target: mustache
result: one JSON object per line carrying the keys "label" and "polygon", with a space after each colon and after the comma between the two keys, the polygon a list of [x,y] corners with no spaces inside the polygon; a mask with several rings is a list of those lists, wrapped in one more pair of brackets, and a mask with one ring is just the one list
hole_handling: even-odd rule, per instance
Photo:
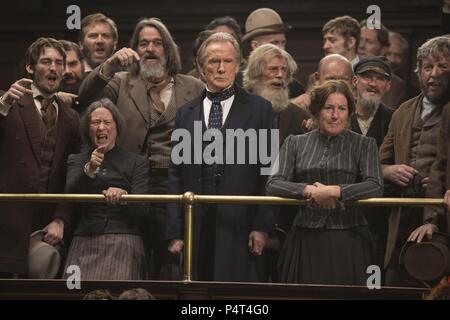
{"label": "mustache", "polygon": [[283,80],[272,80],[270,83],[270,85],[275,85],[279,86],[284,87],[286,86],[286,82]]}
{"label": "mustache", "polygon": [[379,94],[380,92],[378,89],[369,87],[366,89],[366,92],[371,92]]}
{"label": "mustache", "polygon": [[157,59],[159,62],[160,58],[159,57],[152,53],[146,53],[140,58],[143,59]]}

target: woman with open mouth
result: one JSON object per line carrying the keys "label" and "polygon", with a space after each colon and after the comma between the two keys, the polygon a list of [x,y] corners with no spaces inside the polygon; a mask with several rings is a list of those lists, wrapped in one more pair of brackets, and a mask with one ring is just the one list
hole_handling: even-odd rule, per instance
{"label": "woman with open mouth", "polygon": [[116,139],[123,129],[123,122],[116,106],[108,99],[102,99],[91,104],[82,119],[82,132],[85,142],[85,151],[79,154],[73,154],[69,156],[66,189],[66,193],[81,193],[96,194],[103,193],[105,197],[105,203],[78,203],[76,212],[80,215],[81,219],[75,231],[73,240],[69,250],[66,266],[76,265],[80,268],[81,280],[139,280],[145,278],[145,256],[143,242],[139,226],[139,220],[148,212],[148,208],[143,204],[128,204],[120,202],[121,196],[128,194],[148,194],[149,178],[149,172],[148,161],[145,157],[126,151],[116,144]]}

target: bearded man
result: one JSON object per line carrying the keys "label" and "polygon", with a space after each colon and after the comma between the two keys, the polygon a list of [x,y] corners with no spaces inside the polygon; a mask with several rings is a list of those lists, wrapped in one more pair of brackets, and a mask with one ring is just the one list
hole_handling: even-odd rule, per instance
{"label": "bearded man", "polygon": [[356,111],[351,117],[351,127],[353,131],[376,139],[378,148],[380,146],[388,130],[389,124],[393,113],[382,103],[382,97],[390,90],[392,72],[388,63],[381,58],[375,57],[361,59],[354,67],[355,76],[353,79],[353,84],[356,90],[357,103],[356,106]]}
{"label": "bearded man", "polygon": [[[190,76],[178,74],[181,69],[179,49],[165,25],[158,18],[142,19],[136,26],[130,42],[130,48],[122,48],[105,61],[87,76],[80,89],[80,99],[92,100],[99,97],[106,97],[113,101],[121,112],[125,119],[126,127],[118,140],[122,147],[132,152],[146,155],[149,159],[151,171],[151,183],[150,190],[151,194],[167,194],[168,168],[169,164],[171,143],[170,136],[175,124],[175,116],[177,111],[182,105],[198,96],[204,89],[203,82]],[[153,204],[147,222],[143,224],[143,234],[147,250],[148,259],[153,256],[153,261],[151,278],[159,278],[161,266],[167,264],[169,260],[165,238],[166,204]],[[116,72],[118,68],[129,68],[128,72]]]}
{"label": "bearded man", "polygon": [[288,87],[291,80],[297,69],[297,64],[290,54],[284,50],[272,44],[264,44],[253,50],[249,57],[247,65],[244,71],[244,88],[253,93],[257,94],[271,102],[274,115],[274,127],[279,130],[280,147],[287,136],[305,133],[305,129],[302,126],[303,121],[309,118],[309,114],[305,109],[297,107],[289,101],[289,91]]}
{"label": "bearded man", "polygon": [[[289,135],[305,134],[305,128],[301,125],[310,117],[308,111],[304,108],[300,108],[289,101],[289,91],[288,87],[294,74],[297,69],[297,64],[290,54],[284,50],[272,44],[263,44],[252,51],[249,57],[247,65],[244,71],[244,88],[270,101],[272,105],[272,109],[274,113],[274,128],[279,129],[279,135],[280,147]],[[279,206],[274,209],[274,217],[275,227],[273,231],[269,236],[267,243],[266,266],[273,282],[278,282],[276,266],[278,258],[278,251],[285,237],[291,226],[296,213],[296,207],[288,206]]]}

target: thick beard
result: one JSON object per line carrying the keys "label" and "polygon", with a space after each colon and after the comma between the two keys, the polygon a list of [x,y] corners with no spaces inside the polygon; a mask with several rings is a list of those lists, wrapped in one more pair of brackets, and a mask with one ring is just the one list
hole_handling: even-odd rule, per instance
{"label": "thick beard", "polygon": [[66,84],[62,81],[59,88],[60,91],[74,94],[78,95],[80,84],[81,86],[81,82],[82,81],[78,80],[73,84]]}
{"label": "thick beard", "polygon": [[276,113],[278,113],[286,109],[289,103],[288,89],[286,87],[284,90],[274,89],[270,87],[266,87],[258,83],[254,85],[253,93],[257,94],[271,102],[273,111]]}
{"label": "thick beard", "polygon": [[426,86],[421,82],[423,81],[419,81],[419,83],[421,90],[424,95],[430,102],[439,107],[444,105],[448,102],[450,101],[450,89],[447,85],[447,88],[438,96],[429,97],[426,91]]}
{"label": "thick beard", "polygon": [[141,58],[140,65],[140,73],[142,77],[149,80],[160,79],[164,77],[166,69],[166,61],[165,57],[160,57],[159,59],[158,57],[158,62],[149,66],[145,62],[146,59]]}
{"label": "thick beard", "polygon": [[362,111],[366,114],[368,114],[373,115],[373,114],[381,102],[381,99],[379,98],[375,98],[367,99],[362,95],[360,95],[360,103],[359,103],[362,108]]}

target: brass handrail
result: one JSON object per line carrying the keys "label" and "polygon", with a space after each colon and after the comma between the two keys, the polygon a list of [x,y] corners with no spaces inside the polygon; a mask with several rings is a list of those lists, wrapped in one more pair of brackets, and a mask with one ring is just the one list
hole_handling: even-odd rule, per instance
{"label": "brass handrail", "polygon": [[[192,201],[195,203],[214,203],[237,204],[256,204],[291,205],[306,205],[310,202],[306,200],[299,200],[279,197],[267,196],[239,196],[235,195],[231,196],[223,195],[199,195],[188,192],[183,195],[123,195],[120,201],[127,202],[175,202],[186,203]],[[72,202],[102,202],[105,200],[104,195],[98,194],[0,194],[0,202],[59,202],[63,201]],[[444,199],[434,198],[370,198],[363,200],[344,202],[348,206],[444,206]]]}
{"label": "brass handrail", "polygon": [[[212,203],[235,204],[255,204],[278,205],[307,205],[310,201],[268,196],[251,196],[197,195],[191,192],[187,192],[181,195],[122,195],[121,202],[176,202],[184,204],[185,218],[184,274],[184,282],[192,282],[192,250],[193,228],[193,207],[195,203]],[[96,194],[0,194],[0,202],[102,202],[106,201],[104,195]],[[343,203],[348,206],[441,206],[445,205],[443,199],[433,198],[372,198],[368,199]]]}

